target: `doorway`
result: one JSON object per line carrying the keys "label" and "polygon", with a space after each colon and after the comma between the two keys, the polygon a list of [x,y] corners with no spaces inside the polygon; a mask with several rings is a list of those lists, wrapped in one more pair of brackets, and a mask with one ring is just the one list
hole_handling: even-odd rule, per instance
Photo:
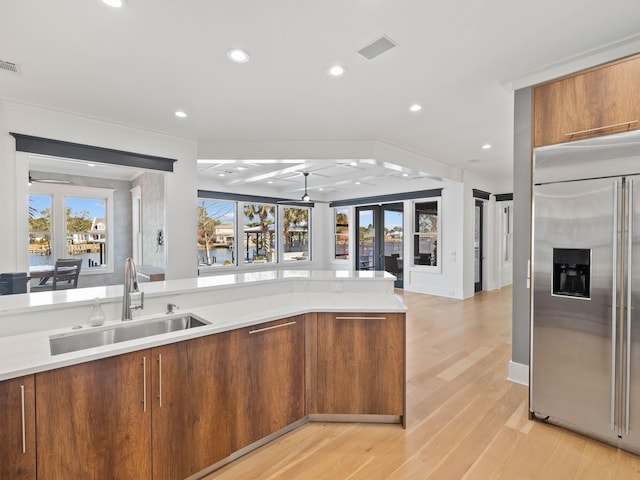
{"label": "doorway", "polygon": [[358,234],[358,246],[356,254],[356,270],[369,270],[386,271],[396,276],[395,288],[403,288],[403,250],[404,246],[403,219],[403,203],[388,204],[356,207],[356,230]]}
{"label": "doorway", "polygon": [[474,276],[475,284],[474,291],[477,292],[482,291],[483,263],[484,258],[483,255],[483,202],[480,200],[475,200],[475,217],[474,240]]}

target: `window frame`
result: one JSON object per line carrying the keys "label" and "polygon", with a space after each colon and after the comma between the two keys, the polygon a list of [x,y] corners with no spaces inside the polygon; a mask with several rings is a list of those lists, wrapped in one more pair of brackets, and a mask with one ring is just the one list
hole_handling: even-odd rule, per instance
{"label": "window frame", "polygon": [[[442,230],[443,226],[442,217],[442,196],[416,199],[411,202],[412,220],[411,241],[411,268],[422,270],[428,272],[441,273],[442,269]],[[425,203],[436,203],[438,224],[437,222],[436,245],[436,265],[423,265],[415,263],[416,242],[422,237],[432,236],[434,234],[428,233],[419,233],[416,219],[416,205]]]}
{"label": "window frame", "polygon": [[[278,263],[289,265],[304,263],[310,263],[312,256],[312,240],[311,236],[312,214],[312,209],[310,206],[296,205],[277,205],[276,208],[278,218],[276,223],[278,230],[278,234],[276,237],[276,241],[278,248],[278,258],[281,260]],[[286,242],[284,228],[284,215],[286,209],[303,209],[307,210],[307,228],[306,232],[307,240],[307,255],[301,255],[302,257],[306,257],[306,259],[301,258],[285,259],[285,248]]]}
{"label": "window frame", "polygon": [[82,186],[33,183],[29,188],[29,195],[51,196],[51,250],[53,258],[67,258],[66,251],[67,232],[66,217],[66,198],[88,198],[101,199],[105,201],[105,219],[107,223],[107,239],[105,243],[107,262],[106,267],[81,268],[80,276],[89,275],[94,275],[114,273],[115,263],[114,218],[114,189]]}

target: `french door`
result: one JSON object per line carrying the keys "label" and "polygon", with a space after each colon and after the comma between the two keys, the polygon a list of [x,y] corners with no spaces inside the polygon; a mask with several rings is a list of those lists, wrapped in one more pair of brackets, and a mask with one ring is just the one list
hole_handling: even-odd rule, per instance
{"label": "french door", "polygon": [[356,207],[356,227],[358,234],[358,246],[356,254],[356,270],[371,270],[386,271],[396,276],[395,288],[403,288],[403,204],[399,203]]}

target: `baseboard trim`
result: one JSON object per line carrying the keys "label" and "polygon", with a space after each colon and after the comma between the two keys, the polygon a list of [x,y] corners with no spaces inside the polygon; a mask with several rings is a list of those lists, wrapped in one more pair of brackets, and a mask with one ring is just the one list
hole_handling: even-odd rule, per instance
{"label": "baseboard trim", "polygon": [[512,361],[509,361],[508,375],[507,379],[512,382],[527,386],[529,385],[529,366],[524,364],[517,363]]}

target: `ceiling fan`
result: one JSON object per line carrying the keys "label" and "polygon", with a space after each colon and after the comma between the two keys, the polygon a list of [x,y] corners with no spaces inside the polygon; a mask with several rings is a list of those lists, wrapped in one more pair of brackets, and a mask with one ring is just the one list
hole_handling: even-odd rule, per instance
{"label": "ceiling fan", "polygon": [[29,186],[33,183],[55,184],[69,185],[73,183],[69,180],[60,180],[43,178],[37,179],[32,177],[30,172],[29,174]]}
{"label": "ceiling fan", "polygon": [[308,191],[307,180],[310,172],[302,172],[304,176],[304,193],[300,200],[281,200],[276,203],[281,204],[292,204],[296,205],[302,203],[327,203],[329,202],[318,200],[312,200],[309,195],[307,189]]}

